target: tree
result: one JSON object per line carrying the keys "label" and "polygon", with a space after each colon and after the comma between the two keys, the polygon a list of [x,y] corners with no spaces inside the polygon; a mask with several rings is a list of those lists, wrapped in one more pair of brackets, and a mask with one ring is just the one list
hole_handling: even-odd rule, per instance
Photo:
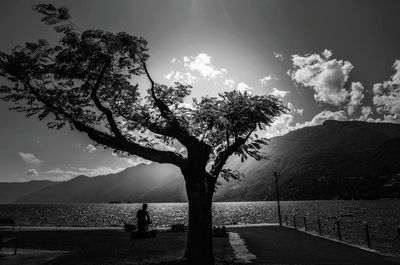
{"label": "tree", "polygon": [[[62,36],[58,44],[50,45],[48,41],[42,39],[16,47],[9,53],[0,52],[0,75],[8,80],[0,89],[1,100],[12,103],[11,110],[25,113],[29,117],[35,117],[46,122],[48,128],[62,129],[65,125],[84,133],[93,141],[116,152],[139,156],[145,159],[161,163],[170,163],[179,167],[185,179],[189,208],[189,225],[186,258],[193,263],[209,264],[213,263],[211,205],[218,178],[238,178],[239,173],[223,167],[230,155],[236,154],[244,160],[249,156],[258,159],[264,158],[259,148],[267,142],[266,138],[258,137],[255,132],[268,126],[275,117],[287,110],[277,98],[267,95],[260,96],[236,91],[225,92],[216,97],[204,97],[199,100],[194,99],[191,107],[181,104],[190,94],[191,87],[177,82],[173,87],[157,83],[152,79],[146,64],[148,57],[146,40],[123,32],[113,33],[101,30],[80,30],[71,22],[69,12],[65,7],[57,8],[50,4],[39,4],[33,8],[43,16],[42,21],[51,26]],[[138,84],[132,84],[131,79],[142,74],[148,79],[150,86],[145,97],[140,96]],[[179,143],[187,150],[186,155],[162,148],[173,143]]]}

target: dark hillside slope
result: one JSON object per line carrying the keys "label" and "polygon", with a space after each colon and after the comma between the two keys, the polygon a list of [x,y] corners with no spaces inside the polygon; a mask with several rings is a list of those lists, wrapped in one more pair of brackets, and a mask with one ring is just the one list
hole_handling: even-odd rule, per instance
{"label": "dark hillside slope", "polygon": [[[370,123],[354,121],[347,122],[327,121],[323,125],[312,127],[306,127],[272,139],[270,145],[264,148],[264,152],[270,156],[270,160],[258,161],[250,159],[241,164],[238,158],[231,159],[228,166],[242,171],[246,177],[240,182],[225,183],[216,194],[216,200],[255,200],[274,199],[275,195],[271,172],[275,170],[281,171],[280,188],[283,199],[295,200],[308,199],[331,199],[335,198],[348,199],[374,199],[389,196],[385,192],[385,187],[400,177],[400,159],[400,125],[385,123]],[[398,193],[390,196],[400,197],[400,188]]]}

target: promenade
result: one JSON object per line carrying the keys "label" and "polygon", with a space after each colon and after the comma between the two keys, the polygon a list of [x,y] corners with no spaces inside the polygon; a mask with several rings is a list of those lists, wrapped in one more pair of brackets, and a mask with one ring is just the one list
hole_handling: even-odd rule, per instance
{"label": "promenade", "polygon": [[252,264],[300,264],[304,265],[315,264],[322,264],[326,265],[341,264],[345,265],[349,264],[370,265],[385,265],[400,264],[399,258],[389,257],[385,256],[352,246],[317,236],[311,235],[291,228],[275,226],[249,226],[245,227],[230,227],[229,231],[233,233],[237,233],[245,244]]}
{"label": "promenade", "polygon": [[[98,265],[159,264],[183,264],[178,262],[168,262],[183,256],[186,244],[186,232],[167,232],[163,229],[158,232],[157,237],[136,242],[134,246],[130,246],[129,234],[120,229],[90,228],[39,228],[29,229],[24,227],[20,233],[19,248],[17,255],[13,255],[12,244],[6,244],[0,254],[0,264],[5,265],[57,265],[87,265],[94,264]],[[272,225],[251,225],[247,226],[229,226],[227,229],[229,233],[229,238],[214,238],[214,244],[215,256],[218,264],[248,264],[285,265],[289,264],[304,265],[339,265],[395,265],[400,263],[398,258],[385,256],[339,242],[308,234],[294,229]]]}

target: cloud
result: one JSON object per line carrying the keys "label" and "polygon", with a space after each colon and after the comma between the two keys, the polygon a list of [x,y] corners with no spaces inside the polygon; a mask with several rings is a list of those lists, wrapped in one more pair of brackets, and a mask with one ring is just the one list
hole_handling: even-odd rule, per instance
{"label": "cloud", "polygon": [[215,67],[211,64],[211,57],[205,53],[200,53],[196,56],[184,56],[183,58],[184,66],[190,69],[190,70],[199,72],[204,78],[209,79],[214,79],[214,78],[222,76],[228,72],[226,69],[222,68],[219,69]]}
{"label": "cloud", "polygon": [[292,63],[293,69],[288,72],[291,77],[295,82],[304,86],[312,88],[314,91],[314,97],[316,101],[338,106],[346,102],[349,95],[348,91],[344,89],[344,85],[349,76],[350,71],[352,70],[353,66],[350,62],[335,59],[329,60],[332,54],[332,51],[324,50],[322,56],[318,54],[312,54],[303,56],[297,55],[292,55]]}
{"label": "cloud", "polygon": [[151,163],[151,161],[149,161],[137,156],[131,155],[127,153],[117,153],[113,152],[112,155],[115,157],[117,157],[126,162],[131,166],[136,166],[136,165],[144,163],[147,164]]}
{"label": "cloud", "polygon": [[90,153],[94,153],[97,149],[93,144],[90,144],[86,146],[84,150],[86,152]]}
{"label": "cloud", "polygon": [[328,110],[324,110],[313,117],[313,118],[310,122],[306,122],[303,124],[298,126],[302,127],[309,126],[321,125],[324,121],[328,120],[332,120],[345,121],[348,119],[346,112],[343,110],[341,110],[333,112]]}
{"label": "cloud", "polygon": [[[347,113],[343,110],[333,112],[328,110],[324,110],[313,117],[312,121],[308,121],[303,123],[297,123],[294,125],[290,125],[293,123],[294,117],[292,113],[284,114],[275,119],[275,121],[271,124],[269,128],[266,129],[266,137],[270,138],[273,137],[280,136],[289,132],[293,130],[299,129],[304,127],[320,125],[327,120],[333,120],[344,121],[348,120]],[[288,105],[290,110],[289,103]],[[302,108],[301,111],[302,113]]]}
{"label": "cloud", "polygon": [[384,122],[396,123],[400,123],[400,114],[396,114],[392,115],[384,115]]}
{"label": "cloud", "polygon": [[359,119],[359,120],[363,121],[367,121],[372,113],[373,113],[372,108],[369,106],[363,106],[361,109],[361,114],[362,114]]}
{"label": "cloud", "polygon": [[297,114],[302,115],[304,110],[303,108],[295,108],[291,102],[288,102],[287,105],[288,110],[289,108],[289,113],[292,114]]}
{"label": "cloud", "polygon": [[198,77],[194,76],[189,72],[172,71],[170,72],[164,76],[167,80],[170,80],[184,83],[193,84],[197,78]]}
{"label": "cloud", "polygon": [[269,93],[271,95],[276,97],[280,97],[282,98],[286,96],[289,92],[289,91],[280,90],[276,88],[273,88],[273,91]]}
{"label": "cloud", "polygon": [[283,135],[294,129],[294,127],[289,125],[292,123],[293,119],[293,115],[289,114],[282,114],[281,116],[277,117],[267,130],[266,133],[266,137],[269,138]]}
{"label": "cloud", "polygon": [[331,50],[329,50],[325,49],[322,53],[323,56],[327,59],[329,59],[332,55],[333,54]]}
{"label": "cloud", "polygon": [[274,77],[271,76],[271,75],[267,75],[263,77],[264,78],[259,79],[259,81],[262,86],[266,86],[267,84],[273,80],[279,80],[278,78]]}
{"label": "cloud", "polygon": [[235,83],[235,81],[231,79],[227,79],[226,81],[225,79],[224,85],[225,85],[231,89],[234,87]]}
{"label": "cloud", "polygon": [[35,177],[39,175],[38,174],[36,170],[34,169],[29,169],[25,172],[26,174],[27,175],[31,177]]}
{"label": "cloud", "polygon": [[396,72],[392,77],[392,81],[397,84],[400,84],[400,60],[398,59],[394,62],[393,67],[393,68]]}
{"label": "cloud", "polygon": [[363,85],[359,82],[354,82],[351,84],[350,101],[348,104],[347,109],[349,115],[352,115],[356,109],[361,103],[361,102],[364,97],[364,93],[363,95],[364,89]]}
{"label": "cloud", "polygon": [[280,61],[283,61],[285,59],[283,55],[283,54],[277,52],[273,52],[274,57]]}
{"label": "cloud", "polygon": [[43,161],[37,158],[32,154],[30,153],[18,152],[18,153],[24,162],[35,167],[39,167],[40,165]]}
{"label": "cloud", "polygon": [[236,89],[242,93],[244,93],[246,91],[250,93],[253,88],[249,86],[249,85],[244,82],[241,82],[237,84],[237,88]]}
{"label": "cloud", "polygon": [[192,105],[193,104],[188,103],[179,103],[178,106],[178,108],[185,108],[193,110],[197,109]]}
{"label": "cloud", "polygon": [[395,73],[389,81],[385,81],[381,83],[374,84],[373,89],[373,103],[376,107],[377,112],[381,114],[389,115],[393,115],[400,114],[400,60],[396,60],[392,67],[395,71]]}

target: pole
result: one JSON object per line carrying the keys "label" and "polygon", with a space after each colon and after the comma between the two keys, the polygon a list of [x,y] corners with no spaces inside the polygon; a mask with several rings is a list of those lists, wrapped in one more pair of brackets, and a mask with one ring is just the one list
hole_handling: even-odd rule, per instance
{"label": "pole", "polygon": [[340,227],[339,220],[337,220],[336,223],[337,226],[338,238],[340,242],[342,239]]}
{"label": "pole", "polygon": [[318,218],[318,223],[319,235],[322,235],[321,222],[320,218]]}
{"label": "pole", "polygon": [[280,205],[280,198],[279,193],[278,182],[278,178],[275,179],[276,184],[276,188],[277,200],[278,208],[278,212],[279,224],[281,228],[282,226],[281,212]]}
{"label": "pole", "polygon": [[279,172],[275,171],[272,174],[273,177],[275,181],[276,191],[277,200],[278,212],[279,226],[282,227],[282,221],[280,205],[280,198],[279,194],[278,181],[280,174]]}
{"label": "pole", "polygon": [[365,222],[365,223],[366,239],[368,248],[371,248],[371,244],[370,240],[369,229],[368,223]]}
{"label": "pole", "polygon": [[306,216],[303,217],[304,221],[304,230],[307,231],[307,225]]}
{"label": "pole", "polygon": [[398,234],[400,240],[400,225],[398,228]]}
{"label": "pole", "polygon": [[294,214],[293,216],[294,228],[297,228],[296,217]]}

